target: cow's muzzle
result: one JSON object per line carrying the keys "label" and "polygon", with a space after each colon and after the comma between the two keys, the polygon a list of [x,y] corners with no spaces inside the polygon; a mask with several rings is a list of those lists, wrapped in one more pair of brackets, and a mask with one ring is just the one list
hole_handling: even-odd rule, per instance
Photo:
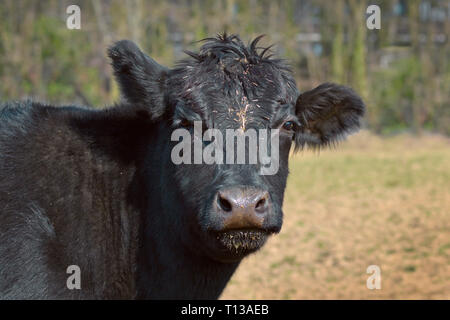
{"label": "cow's muzzle", "polygon": [[269,193],[266,191],[252,187],[240,186],[220,190],[217,192],[213,206],[216,215],[219,216],[223,226],[221,231],[258,229],[263,229],[271,208]]}

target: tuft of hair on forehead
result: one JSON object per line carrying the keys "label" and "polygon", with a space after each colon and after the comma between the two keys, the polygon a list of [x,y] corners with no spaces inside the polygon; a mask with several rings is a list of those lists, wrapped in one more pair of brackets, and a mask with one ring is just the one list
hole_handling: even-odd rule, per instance
{"label": "tuft of hair on forehead", "polygon": [[240,63],[244,65],[255,65],[261,63],[268,63],[273,65],[278,68],[290,71],[290,69],[282,59],[275,58],[271,51],[272,45],[265,47],[258,46],[259,41],[265,36],[261,35],[254,39],[247,45],[241,40],[239,36],[234,34],[228,35],[225,32],[214,37],[207,38],[200,40],[203,44],[198,52],[194,52],[186,50],[184,52],[198,62],[201,63]]}
{"label": "tuft of hair on forehead", "polygon": [[[172,69],[169,81],[171,87],[177,89],[172,97],[177,105],[189,108],[201,115],[206,115],[215,111],[220,115],[216,117],[233,118],[245,130],[250,123],[250,114],[255,113],[268,120],[277,113],[278,108],[272,108],[284,99],[289,105],[298,97],[298,90],[290,67],[283,59],[275,58],[271,51],[272,46],[266,47],[258,46],[259,42],[264,35],[260,35],[247,44],[242,41],[238,35],[228,35],[224,33],[218,35],[214,38],[208,38],[198,41],[203,43],[198,52],[185,51],[190,57],[177,62],[176,67]],[[219,111],[228,110],[228,117]]]}

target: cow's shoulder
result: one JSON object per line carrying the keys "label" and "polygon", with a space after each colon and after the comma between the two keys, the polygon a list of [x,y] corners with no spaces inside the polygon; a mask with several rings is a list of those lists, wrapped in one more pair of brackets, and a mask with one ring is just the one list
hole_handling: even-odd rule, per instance
{"label": "cow's shoulder", "polygon": [[[12,202],[3,203],[3,209],[0,215],[0,297],[6,299],[25,298],[29,299],[47,297],[57,297],[64,292],[64,270],[57,270],[51,267],[55,265],[48,253],[53,251],[53,255],[61,252],[57,249],[60,247],[54,227],[43,208],[39,207],[36,203],[30,202],[26,205]],[[50,286],[49,283],[60,283],[59,286]]]}

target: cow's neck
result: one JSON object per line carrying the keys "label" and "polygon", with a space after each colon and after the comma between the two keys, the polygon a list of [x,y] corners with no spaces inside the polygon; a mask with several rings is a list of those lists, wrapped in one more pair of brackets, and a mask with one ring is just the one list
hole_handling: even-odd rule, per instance
{"label": "cow's neck", "polygon": [[239,263],[221,263],[197,252],[186,246],[185,242],[177,231],[177,226],[167,225],[165,217],[169,215],[176,215],[180,216],[184,214],[182,208],[163,201],[164,197],[160,197],[160,201],[155,197],[151,197],[152,207],[148,212],[154,217],[144,220],[144,229],[142,233],[142,246],[138,254],[137,297],[145,299],[216,299],[220,295]]}
{"label": "cow's neck", "polygon": [[144,245],[143,250],[146,250],[148,254],[140,261],[138,269],[137,288],[137,298],[144,299],[217,299],[220,295],[237,267],[238,263],[228,264],[216,262],[176,248],[163,243],[158,244],[152,243],[149,247]]}

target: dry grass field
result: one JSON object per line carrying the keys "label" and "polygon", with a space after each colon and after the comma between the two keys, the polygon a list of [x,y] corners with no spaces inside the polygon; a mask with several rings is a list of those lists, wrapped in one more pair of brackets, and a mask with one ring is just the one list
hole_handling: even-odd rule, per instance
{"label": "dry grass field", "polygon": [[[245,259],[222,295],[221,299],[450,299],[450,139],[427,135],[420,137],[402,135],[389,138],[381,138],[362,132],[342,143],[335,149],[318,152],[303,151],[291,157],[290,173],[284,206],[284,225],[280,234],[271,238],[261,251]],[[381,269],[381,290],[369,290],[366,286],[366,268],[370,265],[378,265]]]}

